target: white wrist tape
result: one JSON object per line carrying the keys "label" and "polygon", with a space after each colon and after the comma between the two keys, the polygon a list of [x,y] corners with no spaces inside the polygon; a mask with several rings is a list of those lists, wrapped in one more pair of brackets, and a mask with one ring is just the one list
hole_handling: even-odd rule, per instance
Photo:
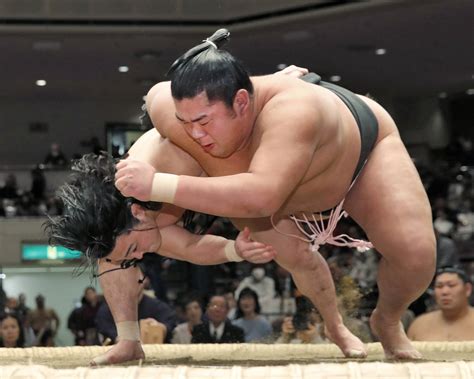
{"label": "white wrist tape", "polygon": [[225,254],[229,262],[239,262],[243,261],[243,257],[242,259],[237,253],[235,247],[235,242],[233,241],[228,241],[228,242],[225,247]]}
{"label": "white wrist tape", "polygon": [[139,325],[137,321],[122,321],[124,322],[120,322],[116,323],[117,332],[117,336],[118,340],[123,340],[140,341],[140,334]]}
{"label": "white wrist tape", "polygon": [[172,174],[164,173],[155,173],[152,184],[152,188],[150,196],[150,201],[155,201],[169,203],[173,204],[178,185],[179,177],[180,176]]}

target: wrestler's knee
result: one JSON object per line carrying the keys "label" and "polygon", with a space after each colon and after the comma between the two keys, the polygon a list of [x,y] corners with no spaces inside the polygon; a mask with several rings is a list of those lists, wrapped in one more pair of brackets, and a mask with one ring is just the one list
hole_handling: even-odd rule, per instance
{"label": "wrestler's knee", "polygon": [[416,231],[410,233],[411,235],[407,236],[404,251],[400,251],[398,262],[399,265],[403,265],[407,272],[416,272],[422,275],[424,274],[431,279],[435,269],[436,263],[436,240],[433,233],[428,230],[424,232]]}
{"label": "wrestler's knee", "polygon": [[312,252],[309,248],[305,247],[305,248],[297,250],[292,256],[277,262],[280,264],[291,273],[294,273],[306,271],[312,271],[317,270],[322,263],[322,259],[318,252]]}

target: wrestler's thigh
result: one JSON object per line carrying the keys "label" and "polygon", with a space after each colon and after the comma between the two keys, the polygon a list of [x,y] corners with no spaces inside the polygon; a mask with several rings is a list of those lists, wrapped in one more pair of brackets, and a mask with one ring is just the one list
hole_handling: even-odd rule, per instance
{"label": "wrestler's thigh", "polygon": [[377,250],[387,258],[405,256],[417,249],[430,250],[434,245],[434,236],[432,224],[431,208],[425,191],[417,171],[397,132],[388,135],[378,142],[356,183],[346,198],[345,207],[347,211],[351,216],[365,231]]}

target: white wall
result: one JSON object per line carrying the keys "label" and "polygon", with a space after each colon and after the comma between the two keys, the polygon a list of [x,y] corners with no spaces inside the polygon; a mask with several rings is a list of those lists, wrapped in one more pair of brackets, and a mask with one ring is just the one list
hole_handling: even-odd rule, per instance
{"label": "white wall", "polygon": [[72,277],[74,267],[46,268],[4,268],[3,272],[7,275],[3,282],[3,287],[8,297],[17,297],[21,293],[25,293],[27,306],[34,310],[35,306],[35,298],[38,294],[42,294],[45,298],[46,307],[54,309],[60,318],[60,328],[56,340],[56,346],[69,346],[74,345],[74,338],[71,332],[67,328],[67,318],[77,302],[81,299],[84,290],[87,286],[92,285],[97,289],[98,293],[102,293],[99,283],[95,280],[91,283],[90,277],[87,272],[78,277]]}

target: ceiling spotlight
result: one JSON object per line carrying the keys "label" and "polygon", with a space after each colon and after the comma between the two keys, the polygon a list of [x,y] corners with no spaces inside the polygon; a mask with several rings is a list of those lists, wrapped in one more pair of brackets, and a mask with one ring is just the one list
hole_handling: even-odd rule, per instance
{"label": "ceiling spotlight", "polygon": [[118,71],[122,73],[125,73],[129,71],[129,67],[127,66],[119,66]]}
{"label": "ceiling spotlight", "polygon": [[334,75],[330,76],[329,80],[333,82],[337,82],[341,81],[342,77],[341,79],[341,76],[337,75]]}
{"label": "ceiling spotlight", "polygon": [[474,88],[469,88],[471,89],[467,89],[466,92],[467,95],[474,95]]}
{"label": "ceiling spotlight", "polygon": [[378,48],[380,49],[376,49],[375,52],[376,55],[385,55],[387,51],[387,50],[383,48]]}
{"label": "ceiling spotlight", "polygon": [[42,86],[46,86],[47,83],[46,80],[43,80],[41,79],[36,81],[36,85],[42,87]]}
{"label": "ceiling spotlight", "polygon": [[281,63],[277,65],[277,69],[280,70],[282,70],[286,68],[287,66],[287,64],[283,63]]}

